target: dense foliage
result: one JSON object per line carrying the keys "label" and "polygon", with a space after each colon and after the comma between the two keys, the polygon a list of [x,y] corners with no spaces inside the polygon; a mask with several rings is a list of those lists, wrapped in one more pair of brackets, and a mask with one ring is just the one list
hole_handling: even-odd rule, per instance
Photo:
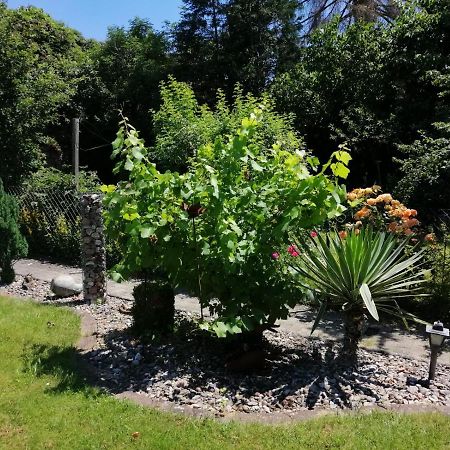
{"label": "dense foliage", "polygon": [[[345,140],[353,151],[354,163],[350,183],[368,185],[377,182],[391,189],[400,177],[392,157],[405,159],[401,176],[407,178],[417,189],[418,183],[413,183],[417,170],[425,169],[419,180],[432,181],[434,186],[442,185],[446,175],[443,149],[444,141],[436,143],[442,151],[433,150],[433,156],[428,159],[426,149],[430,142],[423,142],[420,152],[424,164],[416,165],[417,151],[413,148],[399,152],[398,145],[410,145],[420,137],[420,130],[427,132],[434,130],[433,123],[442,121],[447,103],[442,93],[443,89],[436,80],[447,71],[450,45],[450,6],[448,2],[437,0],[424,0],[405,8],[396,20],[389,25],[357,22],[342,32],[338,21],[332,22],[312,35],[308,46],[303,47],[300,58],[295,68],[277,78],[271,89],[281,110],[295,112],[297,119],[296,126],[303,135],[309,148],[319,149],[327,153],[339,142]],[[425,201],[417,194],[414,199],[409,195],[410,200],[423,202],[415,206],[425,206]],[[407,199],[411,190],[402,184],[401,194],[405,193]],[[442,207],[447,204],[436,201]]]}
{"label": "dense foliage", "polygon": [[189,160],[200,146],[215,141],[217,137],[222,137],[234,133],[241,123],[242,119],[249,116],[261,101],[265,103],[264,119],[260,126],[258,133],[253,136],[251,142],[260,145],[267,150],[277,141],[289,152],[303,147],[302,141],[294,129],[292,116],[280,114],[275,111],[272,99],[266,95],[261,98],[257,98],[251,94],[244,95],[239,85],[236,86],[232,106],[227,102],[223,92],[219,90],[217,94],[217,102],[214,109],[199,104],[191,87],[185,83],[178,82],[172,78],[168,82],[161,85],[161,93],[162,103],[160,108],[153,116],[154,127],[156,134],[155,144],[151,151],[152,156],[156,162],[159,170],[173,170],[184,172],[187,168]]}
{"label": "dense foliage", "polygon": [[15,275],[13,267],[13,261],[27,255],[28,245],[20,232],[18,223],[19,215],[19,208],[15,199],[11,196],[5,193],[1,179],[0,180],[0,267],[0,281],[4,283],[11,283],[14,279]]}
{"label": "dense foliage", "polygon": [[265,105],[263,104],[244,120],[238,130],[231,136],[221,136],[199,148],[190,163],[189,170],[181,175],[176,172],[160,173],[147,157],[148,152],[134,128],[124,121],[114,144],[114,155],[121,157],[116,169],[130,172],[127,180],[103,189],[108,193],[105,200],[108,211],[106,225],[110,236],[119,243],[123,259],[116,267],[116,278],[128,276],[138,269],[158,268],[166,272],[172,283],[183,287],[198,295],[202,307],[207,307],[217,319],[212,326],[216,334],[236,333],[269,323],[288,314],[288,305],[293,306],[298,301],[290,284],[286,282],[284,273],[278,269],[272,254],[283,246],[291,229],[314,227],[339,214],[344,209],[341,203],[346,192],[323,172],[329,167],[335,176],[345,178],[349,172],[346,166],[351,157],[344,151],[335,152],[332,160],[320,170],[318,160],[303,150],[289,151],[274,136],[271,148],[261,145],[257,136],[264,129]]}
{"label": "dense foliage", "polygon": [[[432,208],[449,207],[450,189],[450,135],[450,74],[447,66],[443,71],[433,70],[429,75],[429,79],[438,89],[438,100],[436,104],[436,121],[431,129],[421,134],[420,138],[408,145],[400,145],[401,154],[399,160],[402,177],[397,186],[397,192],[405,199]],[[450,22],[450,13],[448,18]]]}
{"label": "dense foliage", "polygon": [[[338,144],[345,141],[352,150],[354,159],[349,185],[370,185],[377,182],[415,208],[448,206],[447,183],[448,115],[448,63],[450,43],[450,4],[445,0],[409,0],[395,5],[379,0],[332,2],[324,10],[321,2],[285,0],[246,1],[236,0],[185,0],[180,21],[162,31],[154,30],[148,20],[136,18],[126,27],[111,27],[105,42],[86,41],[76,32],[55,21],[36,8],[9,9],[1,2],[0,33],[0,62],[2,73],[0,84],[0,153],[3,162],[0,171],[6,185],[15,184],[46,162],[57,167],[70,161],[70,117],[81,116],[81,150],[81,162],[98,171],[104,181],[111,182],[112,164],[106,161],[115,132],[118,108],[139,128],[161,163],[160,168],[184,170],[187,164],[186,158],[220,120],[218,110],[228,101],[227,119],[242,117],[233,100],[237,80],[241,83],[241,100],[244,105],[247,93],[259,96],[263,90],[271,90],[278,111],[295,114],[294,127],[321,159],[327,160]],[[166,83],[166,99],[160,99],[159,86],[171,74],[190,84],[196,98],[212,107],[211,111],[192,102],[191,109],[171,113],[167,107],[177,105],[173,82]],[[192,123],[178,141],[175,135],[168,137],[174,147],[154,140],[175,123],[181,131],[186,123]],[[304,38],[312,19],[315,29],[325,19],[326,24]],[[180,84],[178,95],[191,96]],[[419,188],[422,182],[431,185],[428,191]],[[375,20],[380,15],[392,21]],[[330,22],[325,16],[338,16]],[[223,92],[217,99],[217,88]]]}
{"label": "dense foliage", "polygon": [[[79,33],[56,22],[40,10],[33,8],[13,10],[7,9],[4,3],[0,3],[0,156],[1,160],[0,175],[6,186],[16,185],[43,164],[46,159],[51,163],[58,163],[62,158],[62,146],[65,139],[61,135],[65,128],[69,132],[68,121],[78,108],[74,99],[83,81],[86,56],[84,50],[87,45]],[[66,144],[71,143],[66,133]]]}
{"label": "dense foliage", "polygon": [[301,1],[296,0],[185,0],[180,19],[173,30],[173,40],[176,51],[176,77],[185,81],[192,82],[196,91],[202,100],[212,100],[218,88],[223,89],[230,97],[237,82],[241,83],[245,91],[261,94],[275,74],[280,70],[285,70],[293,64],[298,53]]}

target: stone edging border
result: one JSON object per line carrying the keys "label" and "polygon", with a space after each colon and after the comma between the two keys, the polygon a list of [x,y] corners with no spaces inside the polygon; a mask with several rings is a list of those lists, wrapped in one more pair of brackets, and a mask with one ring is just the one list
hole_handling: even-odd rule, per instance
{"label": "stone edging border", "polygon": [[[450,416],[450,406],[406,405],[390,405],[389,408],[377,406],[364,407],[353,410],[338,410],[334,411],[323,409],[295,411],[296,412],[285,412],[281,411],[269,414],[253,412],[247,413],[237,411],[219,416],[203,410],[196,410],[187,406],[177,405],[167,401],[155,400],[137,392],[130,391],[126,391],[119,394],[114,395],[117,399],[130,401],[141,406],[155,408],[167,412],[176,413],[198,418],[209,418],[224,422],[235,421],[249,423],[282,424],[293,423],[325,416],[341,416],[359,414],[369,414],[375,411],[389,411],[407,414],[418,413],[437,412]],[[85,311],[81,312],[75,312],[80,316],[81,322],[81,335],[76,346],[81,353],[92,350],[97,345],[97,326],[95,318],[88,312]],[[94,370],[90,370],[92,376]]]}

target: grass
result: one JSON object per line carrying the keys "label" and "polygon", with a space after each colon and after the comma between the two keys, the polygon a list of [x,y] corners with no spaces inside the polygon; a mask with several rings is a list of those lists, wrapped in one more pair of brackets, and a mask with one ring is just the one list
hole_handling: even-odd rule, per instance
{"label": "grass", "polygon": [[[189,449],[336,449],[450,449],[450,418],[439,414],[424,414],[406,415],[391,413],[378,413],[342,416],[330,416],[299,423],[295,425],[275,426],[253,424],[221,423],[211,420],[194,419],[140,407],[124,401],[118,401],[89,386],[80,376],[76,367],[76,351],[73,346],[78,336],[79,318],[68,310],[0,297],[0,449]],[[135,432],[140,434],[133,438]]]}

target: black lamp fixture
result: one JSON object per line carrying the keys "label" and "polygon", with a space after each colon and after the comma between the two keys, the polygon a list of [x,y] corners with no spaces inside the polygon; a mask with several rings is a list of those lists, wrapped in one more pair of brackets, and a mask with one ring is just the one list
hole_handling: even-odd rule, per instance
{"label": "black lamp fixture", "polygon": [[428,381],[434,380],[438,353],[442,346],[446,338],[449,337],[449,329],[443,327],[443,322],[438,321],[431,325],[426,325],[426,331],[429,336],[429,339],[431,351],[431,355]]}

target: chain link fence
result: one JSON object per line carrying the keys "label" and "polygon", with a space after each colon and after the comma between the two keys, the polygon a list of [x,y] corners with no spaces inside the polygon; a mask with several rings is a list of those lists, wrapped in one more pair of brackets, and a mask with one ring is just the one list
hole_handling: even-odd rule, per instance
{"label": "chain link fence", "polygon": [[72,264],[79,265],[81,258],[80,254],[81,224],[81,206],[79,194],[74,190],[61,190],[33,191],[22,188],[9,189],[9,194],[13,195],[19,203],[20,211],[19,219],[22,233],[26,236],[29,246],[29,255],[34,257],[47,258],[52,258]]}

